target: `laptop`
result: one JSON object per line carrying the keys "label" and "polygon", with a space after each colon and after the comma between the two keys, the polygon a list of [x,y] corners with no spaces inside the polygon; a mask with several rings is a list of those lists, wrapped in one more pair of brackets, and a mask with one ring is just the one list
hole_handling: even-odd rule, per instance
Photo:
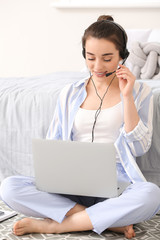
{"label": "laptop", "polygon": [[32,144],[33,155],[35,175],[35,180],[37,189],[51,193],[65,194],[87,196],[107,198],[117,197],[123,192],[130,183],[126,182],[117,182],[116,161],[116,151],[113,143],[92,143],[88,142],[68,141],[57,140],[37,139],[33,139]]}
{"label": "laptop", "polygon": [[17,214],[19,214],[14,211],[9,210],[9,211],[1,209],[0,210],[0,222],[1,222],[8,219],[17,215]]}

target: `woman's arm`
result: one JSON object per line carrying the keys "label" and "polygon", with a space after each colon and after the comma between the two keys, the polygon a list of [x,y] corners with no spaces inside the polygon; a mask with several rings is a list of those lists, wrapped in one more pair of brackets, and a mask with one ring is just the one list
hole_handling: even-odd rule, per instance
{"label": "woman's arm", "polygon": [[123,97],[124,109],[124,120],[125,132],[128,133],[132,131],[137,125],[140,119],[140,118],[137,111],[134,101],[133,95],[132,95],[128,97]]}
{"label": "woman's arm", "polygon": [[119,79],[119,87],[123,97],[124,111],[124,117],[125,129],[126,133],[127,133],[133,130],[137,125],[140,119],[134,102],[133,91],[134,84],[136,79],[134,75],[132,74],[128,68],[122,65],[118,65],[121,67],[116,71],[116,74]]}
{"label": "woman's arm", "polygon": [[152,134],[152,129],[153,107],[153,96],[150,87],[145,84],[138,84],[138,88],[134,90],[135,91],[135,96],[133,96],[133,89],[135,82],[135,78],[129,70],[125,67],[121,65],[124,68],[120,71],[119,69],[117,74],[119,78],[119,83],[121,92],[123,97],[124,111],[124,125],[121,131],[127,142],[130,148],[133,155],[138,156],[142,155],[149,150],[151,144]]}
{"label": "woman's arm", "polygon": [[59,103],[59,99],[58,99],[54,114],[53,118],[50,124],[49,128],[47,132],[46,139],[61,139],[60,127],[59,114],[59,110],[60,112],[58,101]]}

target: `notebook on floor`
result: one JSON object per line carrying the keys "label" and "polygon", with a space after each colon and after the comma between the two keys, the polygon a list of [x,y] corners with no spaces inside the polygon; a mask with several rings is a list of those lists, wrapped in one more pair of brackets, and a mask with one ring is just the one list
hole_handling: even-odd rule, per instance
{"label": "notebook on floor", "polygon": [[109,198],[119,196],[130,183],[126,182],[117,182],[116,163],[116,153],[115,149],[114,144],[110,143],[91,143],[85,142],[67,141],[55,140],[37,139],[33,139],[32,144],[33,155],[35,175],[36,186],[39,190],[53,193],[90,196]]}

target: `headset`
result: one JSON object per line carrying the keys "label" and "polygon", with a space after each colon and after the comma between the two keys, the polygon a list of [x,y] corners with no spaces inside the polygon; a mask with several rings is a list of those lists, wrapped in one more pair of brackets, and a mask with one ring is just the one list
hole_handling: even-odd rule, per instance
{"label": "headset", "polygon": [[[128,57],[129,56],[129,52],[126,45],[127,45],[125,37],[125,32],[123,28],[117,23],[109,20],[102,20],[102,22],[104,22],[115,25],[119,30],[120,28],[120,32],[121,31],[123,35],[124,47],[122,52],[120,52],[120,55],[123,60],[123,63],[121,64],[125,64],[124,63]],[[86,58],[86,54],[85,49],[83,46],[82,53],[83,57]]]}

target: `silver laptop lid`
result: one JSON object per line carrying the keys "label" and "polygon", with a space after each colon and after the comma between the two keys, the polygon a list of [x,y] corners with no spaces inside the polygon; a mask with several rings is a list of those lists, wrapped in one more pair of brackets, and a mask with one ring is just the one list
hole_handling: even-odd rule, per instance
{"label": "silver laptop lid", "polygon": [[76,195],[91,196],[108,198],[117,196],[117,185],[116,162],[116,153],[115,149],[114,144],[108,143],[95,143],[81,142],[67,141],[39,139],[33,139],[33,154],[35,173],[36,185],[39,190],[55,193]]}

